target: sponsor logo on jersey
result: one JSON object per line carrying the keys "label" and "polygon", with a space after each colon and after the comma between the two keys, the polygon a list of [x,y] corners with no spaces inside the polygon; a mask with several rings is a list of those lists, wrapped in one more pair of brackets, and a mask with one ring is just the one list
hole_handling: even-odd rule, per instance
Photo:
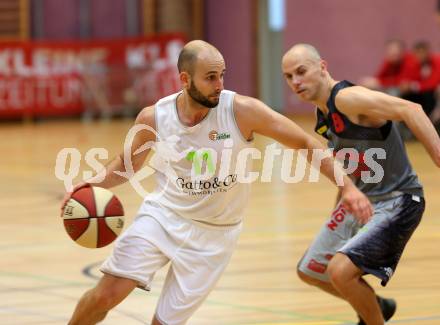
{"label": "sponsor logo on jersey", "polygon": [[218,133],[217,131],[213,130],[209,132],[209,139],[213,141],[217,141],[227,139],[228,139],[232,136],[228,133]]}
{"label": "sponsor logo on jersey", "polygon": [[201,150],[197,151],[190,151],[186,156],[186,160],[191,162],[193,164],[193,168],[195,173],[195,175],[201,175],[202,171],[202,164],[203,160],[206,164],[206,167],[209,173],[212,175],[215,173],[215,164],[213,160],[212,153],[208,150]]}
{"label": "sponsor logo on jersey", "polygon": [[215,177],[211,179],[205,180],[197,180],[185,179],[181,177],[177,178],[176,183],[177,187],[185,193],[191,196],[202,195],[211,195],[217,193],[222,193],[226,192],[235,185],[237,184],[237,174],[231,174],[223,178]]}

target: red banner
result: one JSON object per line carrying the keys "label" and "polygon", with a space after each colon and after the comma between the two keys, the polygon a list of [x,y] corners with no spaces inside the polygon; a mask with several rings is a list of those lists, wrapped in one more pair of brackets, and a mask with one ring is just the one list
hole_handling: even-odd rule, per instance
{"label": "red banner", "polygon": [[40,42],[0,42],[0,117],[46,116],[57,116],[76,115],[86,110],[114,113],[128,106],[135,106],[138,110],[145,106],[153,103],[158,99],[180,89],[176,65],[178,55],[184,43],[184,37],[177,35],[162,35],[148,38],[139,38],[104,41]]}

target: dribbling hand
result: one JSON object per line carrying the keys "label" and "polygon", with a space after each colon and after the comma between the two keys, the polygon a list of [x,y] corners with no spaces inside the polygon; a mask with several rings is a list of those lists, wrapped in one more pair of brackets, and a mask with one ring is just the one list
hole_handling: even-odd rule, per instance
{"label": "dribbling hand", "polygon": [[67,203],[71,197],[72,193],[84,187],[92,186],[89,183],[83,182],[74,186],[71,192],[66,192],[66,193],[63,198],[61,206],[61,212],[60,216],[62,217],[63,215],[63,211]]}
{"label": "dribbling hand", "polygon": [[347,210],[349,212],[362,224],[367,223],[371,218],[374,212],[373,206],[371,204],[367,196],[364,194],[357,188],[353,185],[348,185],[348,184],[342,188],[341,193],[341,202]]}

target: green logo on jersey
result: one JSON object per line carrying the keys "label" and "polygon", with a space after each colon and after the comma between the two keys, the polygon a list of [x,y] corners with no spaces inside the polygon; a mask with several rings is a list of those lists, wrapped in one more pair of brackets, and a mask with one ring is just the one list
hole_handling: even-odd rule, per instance
{"label": "green logo on jersey", "polygon": [[206,163],[207,169],[210,174],[214,174],[215,170],[215,166],[213,161],[212,154],[210,151],[206,150],[200,150],[196,151],[191,151],[187,154],[186,159],[187,160],[191,162],[192,162],[194,170],[196,174],[197,175],[201,175],[202,171],[202,162],[205,161]]}

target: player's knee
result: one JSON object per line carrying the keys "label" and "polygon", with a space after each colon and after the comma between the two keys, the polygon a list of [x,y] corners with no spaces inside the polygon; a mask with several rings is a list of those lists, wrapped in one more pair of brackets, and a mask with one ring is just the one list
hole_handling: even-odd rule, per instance
{"label": "player's knee", "polygon": [[319,286],[319,280],[308,275],[302,271],[301,270],[298,265],[296,272],[297,270],[297,274],[300,279],[300,280],[309,285],[314,286]]}
{"label": "player's knee", "polygon": [[298,263],[296,266],[296,272],[299,279],[308,284],[309,284],[309,279],[310,277],[304,273],[301,269],[302,261],[303,263],[303,257]]}
{"label": "player's knee", "polygon": [[347,283],[347,278],[346,273],[343,267],[339,264],[334,262],[335,261],[330,261],[330,262],[327,268],[327,272],[331,283],[336,287],[340,287]]}
{"label": "player's knee", "polygon": [[305,274],[305,273],[301,271],[299,267],[297,267],[296,271],[298,276],[300,280],[306,283],[311,285],[311,281],[312,281],[311,277]]}
{"label": "player's knee", "polygon": [[102,289],[98,290],[95,290],[90,293],[93,304],[97,310],[105,312],[110,310],[111,309],[117,304],[116,297],[116,296],[112,289]]}

